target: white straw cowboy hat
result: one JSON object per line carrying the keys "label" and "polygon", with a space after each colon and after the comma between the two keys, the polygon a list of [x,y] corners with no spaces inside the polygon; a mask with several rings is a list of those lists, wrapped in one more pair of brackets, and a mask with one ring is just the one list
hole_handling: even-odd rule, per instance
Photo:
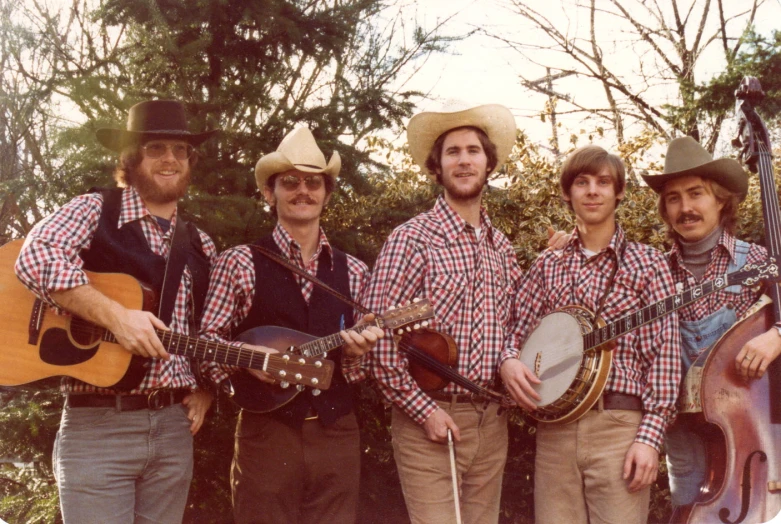
{"label": "white straw cowboy hat", "polygon": [[516,139],[516,126],[514,117],[508,108],[497,104],[470,106],[460,101],[450,101],[445,104],[439,112],[423,112],[412,117],[408,124],[407,131],[410,152],[414,162],[432,177],[435,173],[429,173],[425,164],[435,142],[439,136],[450,130],[461,127],[469,126],[478,128],[485,132],[489,139],[497,147],[497,163],[492,172],[499,168],[505,162],[511,151]]}
{"label": "white straw cowboy hat", "polygon": [[661,193],[666,182],[684,176],[697,176],[715,181],[730,191],[739,194],[741,200],[746,196],[748,188],[748,178],[740,163],[733,159],[725,158],[714,160],[711,154],[706,150],[693,138],[689,136],[673,139],[668,146],[663,174],[651,175],[642,175],[645,181],[656,193]]}
{"label": "white straw cowboy hat", "polygon": [[322,173],[336,180],[341,167],[341,160],[338,152],[334,152],[327,164],[324,155],[317,145],[313,135],[308,128],[303,127],[295,129],[286,135],[275,152],[265,155],[256,163],[255,174],[257,185],[262,190],[270,176],[291,170],[296,170],[307,173]]}
{"label": "white straw cowboy hat", "polygon": [[96,137],[102,145],[116,152],[121,152],[126,146],[138,143],[142,140],[161,138],[176,139],[184,141],[196,147],[219,130],[212,130],[197,134],[188,131],[185,109],[181,102],[173,100],[150,100],[133,105],[129,111],[126,129],[99,128],[96,132]]}

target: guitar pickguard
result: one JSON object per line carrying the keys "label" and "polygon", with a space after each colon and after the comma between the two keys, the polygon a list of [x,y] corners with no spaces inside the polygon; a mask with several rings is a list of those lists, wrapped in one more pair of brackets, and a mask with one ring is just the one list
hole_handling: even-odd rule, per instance
{"label": "guitar pickguard", "polygon": [[66,330],[59,328],[51,328],[44,333],[39,347],[39,354],[41,361],[54,366],[68,366],[81,364],[90,360],[95,356],[100,345],[98,344],[91,348],[82,349],[74,345],[71,341]]}

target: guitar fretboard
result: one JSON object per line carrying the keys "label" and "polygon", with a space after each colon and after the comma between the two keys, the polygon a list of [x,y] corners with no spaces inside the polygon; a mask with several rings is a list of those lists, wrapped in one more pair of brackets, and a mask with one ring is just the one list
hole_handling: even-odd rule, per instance
{"label": "guitar fretboard", "polygon": [[679,294],[672,295],[612,322],[583,335],[584,341],[584,350],[589,350],[625,334],[630,331],[688,305],[714,292],[739,283],[757,273],[754,269],[746,271],[737,271],[693,287]]}
{"label": "guitar fretboard", "polygon": [[[331,335],[313,340],[309,342],[302,344],[296,348],[301,354],[307,357],[316,357],[322,355],[331,350],[340,347],[345,343],[339,333],[336,333]],[[349,329],[348,331],[352,331],[360,333],[373,324],[364,324]]]}

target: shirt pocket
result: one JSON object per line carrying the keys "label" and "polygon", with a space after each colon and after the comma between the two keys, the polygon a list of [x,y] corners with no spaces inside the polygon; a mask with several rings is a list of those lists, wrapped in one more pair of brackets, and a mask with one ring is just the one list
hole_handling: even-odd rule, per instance
{"label": "shirt pocket", "polygon": [[464,297],[467,284],[467,276],[463,273],[444,273],[431,276],[429,298],[433,306],[435,314],[435,318],[438,323],[446,327],[452,327],[456,321],[464,305]]}

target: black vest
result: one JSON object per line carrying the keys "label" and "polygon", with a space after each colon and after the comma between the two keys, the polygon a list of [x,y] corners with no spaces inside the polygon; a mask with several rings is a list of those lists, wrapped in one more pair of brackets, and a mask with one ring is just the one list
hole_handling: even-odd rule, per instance
{"label": "black vest", "polygon": [[[134,277],[154,290],[156,297],[160,298],[166,269],[166,259],[152,251],[143,233],[140,223],[136,221],[124,224],[121,228],[117,227],[121,210],[122,196],[122,189],[96,189],[92,192],[101,192],[104,201],[98,226],[89,248],[81,251],[80,256],[84,263],[84,268],[90,271],[124,273]],[[209,267],[209,258],[204,254],[199,232],[193,224],[184,223],[177,225],[190,237],[185,244],[184,260],[192,275],[193,287],[192,297],[195,314],[195,328],[199,320],[208,287]],[[170,324],[173,311],[173,300],[166,300],[161,311],[153,311],[165,324]],[[183,268],[178,273],[169,275],[175,294],[181,280]]]}
{"label": "black vest", "polygon": [[[252,253],[255,270],[256,283],[252,306],[246,318],[235,330],[233,334],[239,334],[249,329],[260,326],[278,326],[292,329],[318,337],[326,336],[339,331],[341,322],[348,328],[354,326],[352,308],[315,285],[308,305],[304,299],[294,273],[253,249]],[[351,411],[353,406],[353,389],[345,380],[341,370],[341,349],[328,352],[328,358],[336,363],[330,388],[313,397],[309,388],[295,396],[294,400],[272,412],[272,416],[294,427],[300,427],[310,408],[314,409],[323,425],[328,426]],[[346,254],[333,248],[333,270],[330,256],[324,249],[320,255],[316,277],[344,295],[350,297],[349,279]],[[281,255],[280,250],[270,235],[260,239],[256,244]]]}

